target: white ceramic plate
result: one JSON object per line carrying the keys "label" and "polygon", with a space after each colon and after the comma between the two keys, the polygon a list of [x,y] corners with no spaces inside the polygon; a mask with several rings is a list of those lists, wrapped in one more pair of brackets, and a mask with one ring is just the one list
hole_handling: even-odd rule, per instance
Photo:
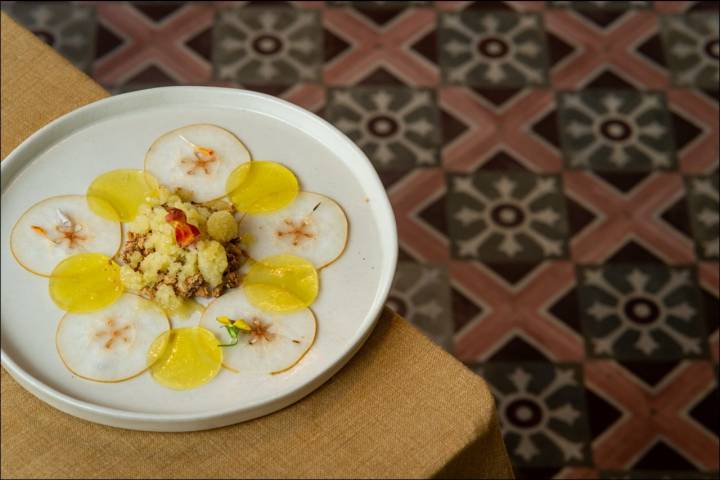
{"label": "white ceramic plate", "polygon": [[[289,103],[270,96],[242,90],[205,87],[168,87],[134,92],[105,99],[69,113],[33,134],[2,162],[2,245],[1,249],[2,297],[2,365],[29,391],[56,408],[87,420],[122,428],[162,431],[188,431],[218,427],[269,414],[298,400],[325,382],[351,358],[372,330],[390,288],[397,260],[397,237],[393,213],[379,178],[364,154],[342,133],[315,115]],[[28,273],[15,262],[8,247],[11,228],[24,211],[39,200],[58,194],[82,193],[98,174],[119,168],[142,168],[144,155],[153,140],[169,130],[195,123],[213,123],[228,129],[240,137],[256,159],[273,160],[288,165],[298,176],[302,189],[329,195],[342,205],[350,221],[350,234],[347,249],[339,260],[320,272],[321,292],[312,307],[318,319],[318,334],[315,344],[303,361],[289,372],[274,376],[243,376],[224,370],[207,385],[188,391],[171,391],[154,382],[148,373],[129,381],[116,384],[100,384],[76,378],[62,364],[54,346],[55,328],[63,313],[50,301],[46,279]]]}

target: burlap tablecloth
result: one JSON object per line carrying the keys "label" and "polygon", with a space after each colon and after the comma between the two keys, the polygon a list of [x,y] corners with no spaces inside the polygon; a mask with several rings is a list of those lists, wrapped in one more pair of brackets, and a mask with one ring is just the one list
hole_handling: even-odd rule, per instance
{"label": "burlap tablecloth", "polygon": [[[2,369],[2,439],[1,474],[3,478],[24,477],[68,478],[160,477],[164,478],[303,477],[445,477],[496,478],[513,476],[496,420],[494,402],[484,381],[425,338],[400,317],[386,310],[365,346],[334,378],[303,400],[272,415],[230,427],[201,432],[168,434],[121,430],[89,423],[59,412],[30,395]],[[58,116],[109,94],[4,14],[2,20],[2,154],[3,158],[28,135]]]}

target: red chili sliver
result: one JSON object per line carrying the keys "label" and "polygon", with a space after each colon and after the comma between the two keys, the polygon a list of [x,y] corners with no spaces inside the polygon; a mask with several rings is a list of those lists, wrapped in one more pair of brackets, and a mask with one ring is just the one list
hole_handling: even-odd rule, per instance
{"label": "red chili sliver", "polygon": [[190,245],[196,241],[200,237],[200,232],[198,228],[194,225],[182,222],[174,222],[175,230],[175,236],[177,244],[182,247],[186,247]]}
{"label": "red chili sliver", "polygon": [[164,219],[169,223],[178,222],[186,223],[187,218],[184,212],[180,209],[171,207],[167,207],[168,212]]}
{"label": "red chili sliver", "polygon": [[187,218],[185,213],[180,209],[171,207],[167,207],[168,212],[165,217],[166,221],[174,226],[176,243],[182,247],[187,247],[196,241],[200,235],[199,229],[194,225],[187,223]]}

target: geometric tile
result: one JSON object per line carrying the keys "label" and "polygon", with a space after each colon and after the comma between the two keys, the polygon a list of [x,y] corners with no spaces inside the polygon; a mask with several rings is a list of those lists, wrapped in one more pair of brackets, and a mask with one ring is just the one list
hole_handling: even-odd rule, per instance
{"label": "geometric tile", "polygon": [[156,21],[150,16],[130,4],[122,2],[98,2],[96,7],[99,25],[96,58],[93,67],[93,77],[103,85],[113,88],[134,89],[142,86],[174,84],[206,84],[211,81],[212,67],[208,53],[211,40],[208,32],[215,17],[215,6],[205,3],[188,3],[179,8],[167,9],[160,21]]}
{"label": "geometric tile", "polygon": [[675,228],[675,230],[683,234],[688,238],[692,239],[692,235],[688,213],[687,202],[687,198],[683,195],[676,200],[670,207],[661,212],[660,217],[663,220],[668,224]]}
{"label": "geometric tile", "polygon": [[706,395],[704,395],[693,405],[689,408],[688,412],[689,416],[706,429],[708,433],[717,437],[720,430],[720,411],[717,409],[720,404],[720,395],[716,384]]}
{"label": "geometric tile", "polygon": [[575,201],[569,194],[565,199],[568,221],[568,233],[571,238],[574,237],[595,221],[597,217],[590,209],[585,208],[579,203]]}
{"label": "geometric tile", "polygon": [[635,50],[637,52],[647,59],[654,63],[661,68],[666,68],[666,64],[663,47],[661,36],[657,34],[652,35],[638,46]]}
{"label": "geometric tile", "polygon": [[485,365],[482,371],[495,396],[506,445],[515,466],[524,467],[543,467],[567,465],[590,465],[591,459],[588,437],[587,417],[580,369],[576,365],[568,364],[533,363],[495,363]]}
{"label": "geometric tile", "polygon": [[359,3],[363,8],[391,9],[410,6],[418,7],[421,6],[431,6],[433,2],[425,1],[410,0],[408,1],[365,1],[361,2],[349,1],[326,1],[327,5],[332,6],[351,6],[356,9]]}
{"label": "geometric tile", "polygon": [[616,1],[553,1],[547,2],[553,7],[563,7],[572,8],[577,10],[602,11],[622,11],[633,8],[650,8],[652,2],[648,1],[623,1],[620,0]]}
{"label": "geometric tile", "polygon": [[454,331],[457,332],[461,331],[464,327],[479,317],[483,313],[483,308],[472,300],[459,289],[452,285],[451,292],[452,313],[454,322]]}
{"label": "geometric tile", "polygon": [[645,361],[619,361],[618,359],[617,364],[623,367],[625,371],[633,375],[636,379],[642,381],[650,390],[655,389],[665,380],[666,376],[673,372],[678,365],[679,361],[672,361],[668,362],[662,361],[649,362]]}
{"label": "geometric tile", "polygon": [[323,59],[326,64],[350,48],[351,44],[329,30],[325,29],[323,30],[324,42],[324,55]]}
{"label": "geometric tile", "polygon": [[589,75],[583,83],[582,88],[589,90],[632,90],[639,90],[638,86],[631,80],[624,77],[618,71],[617,73],[611,68],[607,68],[594,75]]}
{"label": "geometric tile", "polygon": [[322,59],[321,41],[322,35],[321,20],[318,12],[273,8],[249,8],[245,9],[220,9],[214,31],[214,59],[217,79],[237,82],[241,84],[272,84],[291,85],[300,81],[314,81],[320,78]]}
{"label": "geometric tile", "polygon": [[130,2],[134,8],[138,10],[153,21],[159,23],[176,11],[183,7],[185,2],[180,1],[172,2],[173,1],[168,2],[164,1],[162,2],[134,1],[135,2]]}
{"label": "geometric tile", "polygon": [[583,264],[597,264],[605,261],[631,243],[639,245],[655,259],[669,264],[686,265],[696,260],[691,239],[680,233],[658,216],[680,198],[684,192],[682,177],[676,173],[665,173],[655,172],[637,185],[628,194],[622,194],[588,171],[565,171],[563,182],[567,194],[586,208],[591,210],[597,218],[593,223],[574,236],[571,242],[572,258],[577,262]]}
{"label": "geometric tile", "polygon": [[687,177],[688,200],[690,215],[696,246],[696,250],[699,257],[708,260],[717,260],[719,256],[719,249],[720,239],[718,235],[720,218],[720,200],[718,174],[706,176]]}
{"label": "geometric tile", "polygon": [[438,226],[443,225],[444,220],[444,207],[441,211],[438,207],[443,204],[446,190],[444,173],[438,168],[417,168],[409,172],[401,179],[391,187],[388,193],[395,213],[400,246],[413,257],[426,262],[437,263],[446,262],[449,258],[448,241],[445,230],[439,230]]}
{"label": "geometric tile", "polygon": [[567,230],[564,203],[557,176],[538,176],[526,173],[483,173],[471,175],[451,174],[448,178],[449,191],[448,198],[449,230],[453,253],[456,258],[474,258],[489,261],[537,261],[548,258],[562,258],[567,254],[566,237]]}
{"label": "geometric tile", "polygon": [[703,311],[705,319],[705,324],[712,357],[716,362],[720,361],[720,263],[703,262],[698,265],[698,281],[703,302]]}
{"label": "geometric tile", "polygon": [[110,29],[105,27],[102,22],[98,22],[95,34],[95,58],[100,58],[108,54],[123,45],[124,41],[122,37],[116,34]]}
{"label": "geometric tile", "polygon": [[579,274],[581,314],[589,352],[594,357],[612,357],[624,360],[654,360],[704,356],[707,347],[703,339],[700,299],[689,269],[671,269],[664,266],[639,264],[634,266],[626,265],[616,265],[597,268],[582,268]]}
{"label": "geometric tile", "polygon": [[464,362],[486,361],[514,336],[519,336],[547,357],[555,361],[580,361],[585,355],[582,337],[566,320],[564,313],[557,314],[556,304],[575,285],[575,271],[572,263],[564,261],[545,261],[518,285],[510,285],[480,262],[454,261],[449,264],[453,286],[459,289],[475,303],[483,306],[483,313],[470,321],[455,335],[456,356]]}
{"label": "geometric tile", "polygon": [[94,36],[95,18],[93,7],[85,5],[72,5],[68,2],[7,2],[3,2],[3,10],[17,21],[36,35],[80,69],[86,71],[90,69],[94,55],[92,40]]}
{"label": "geometric tile", "polygon": [[695,125],[694,123],[680,115],[674,111],[670,112],[676,147],[678,151],[679,151],[696,139],[700,135],[703,133],[702,129]]}
{"label": "geometric tile", "polygon": [[665,261],[646,248],[640,243],[633,240],[629,240],[619,249],[614,252],[612,256],[605,259],[605,264],[619,264],[636,263],[659,264],[665,263]]}
{"label": "geometric tile", "polygon": [[709,173],[718,168],[718,163],[720,120],[717,102],[700,90],[673,88],[667,90],[667,97],[673,117],[673,125],[675,132],[677,154],[682,172],[696,174]]}
{"label": "geometric tile", "polygon": [[582,331],[579,310],[579,300],[577,287],[573,286],[564,293],[561,298],[553,299],[555,301],[546,308],[546,314],[550,315],[567,326],[579,335],[582,335]]}
{"label": "geometric tile", "polygon": [[326,118],[360,146],[379,170],[408,170],[414,167],[433,166],[439,163],[440,134],[438,113],[433,92],[426,89],[413,89],[405,87],[357,87],[350,89],[330,89]]}
{"label": "geometric tile", "polygon": [[525,339],[523,334],[519,332],[514,332],[509,339],[499,346],[486,361],[489,363],[506,362],[549,362],[552,360],[543,353],[541,349],[536,346],[530,341]]}
{"label": "geometric tile", "polygon": [[392,289],[387,301],[389,307],[411,322],[436,343],[447,350],[451,350],[452,346],[453,325],[452,320],[449,283],[446,269],[408,262],[400,262],[398,266]]}
{"label": "geometric tile", "polygon": [[521,163],[525,168],[534,172],[553,173],[562,170],[562,159],[558,148],[547,138],[546,133],[552,138],[552,127],[547,125],[548,129],[537,132],[532,128],[536,123],[544,124],[550,112],[554,111],[554,93],[548,89],[524,89],[499,106],[493,102],[489,101],[485,93],[488,89],[479,90],[472,88],[453,86],[440,89],[439,94],[442,110],[450,114],[464,125],[466,129],[450,141],[446,140],[443,150],[443,165],[448,170],[468,173],[473,171],[487,159],[502,151]]}
{"label": "geometric tile", "polygon": [[543,85],[547,83],[547,55],[540,16],[529,13],[522,14],[505,12],[463,12],[461,13],[443,13],[440,18],[439,42],[441,66],[444,82],[456,84],[461,83],[474,86],[509,87],[520,87],[530,85]]}
{"label": "geometric tile", "polygon": [[586,385],[623,412],[623,417],[593,440],[593,456],[598,469],[610,471],[630,470],[637,462],[639,467],[648,468],[655,457],[654,449],[668,447],[675,451],[684,460],[672,465],[673,454],[668,454],[668,463],[664,467],[688,470],[718,470],[718,439],[689,416],[687,411],[709,392],[708,386],[713,384],[715,375],[708,361],[684,361],[654,389],[649,389],[629,376],[626,370],[610,360],[593,360],[585,363],[584,376]]}
{"label": "geometric tile", "polygon": [[542,262],[538,261],[534,262],[495,262],[483,261],[484,267],[496,274],[505,281],[507,285],[512,287],[520,285],[528,276],[540,266]]}
{"label": "geometric tile", "polygon": [[631,467],[638,470],[650,470],[661,471],[670,470],[691,471],[696,467],[681,454],[661,440],[658,440],[655,444],[642,455]]}
{"label": "geometric tile", "polygon": [[[624,84],[644,89],[659,89],[666,88],[668,81],[667,71],[653,62],[648,61],[634,49],[658,32],[657,14],[649,9],[633,9],[622,12],[610,12],[609,16],[602,12],[605,21],[612,21],[604,28],[596,22],[598,16],[592,12],[583,11],[584,15],[564,9],[549,9],[544,16],[544,24],[548,31],[576,49],[571,56],[553,67],[551,71],[551,80],[554,88],[575,90],[589,87],[592,77],[611,73]],[[618,88],[612,82],[605,87]],[[590,20],[587,15],[596,16],[595,20]]]}
{"label": "geometric tile", "polygon": [[510,170],[522,171],[529,172],[528,168],[519,160],[502,150],[499,150],[489,158],[483,162],[483,164],[477,167],[476,171],[484,170],[485,171]]}
{"label": "geometric tile", "polygon": [[720,78],[719,60],[720,56],[720,44],[718,38],[719,25],[717,16],[699,13],[693,14],[665,16],[662,24],[666,58],[671,72],[673,83],[678,86],[684,86],[717,89]]}
{"label": "geometric tile", "polygon": [[655,93],[639,93],[623,91],[594,92],[588,91],[579,93],[561,93],[558,99],[562,141],[568,166],[609,171],[644,171],[659,168],[672,168],[674,164],[673,146],[671,141],[669,120],[662,95]]}
{"label": "geometric tile", "polygon": [[394,77],[399,78],[402,84],[410,85],[433,86],[437,84],[438,78],[437,67],[434,62],[428,60],[428,56],[432,57],[432,53],[425,50],[426,36],[436,29],[436,13],[433,9],[423,8],[406,9],[388,25],[380,26],[366,16],[350,8],[328,8],[323,11],[323,25],[325,29],[352,46],[324,65],[323,77],[326,84],[337,86],[356,85],[362,78],[381,68]]}
{"label": "geometric tile", "polygon": [[[666,480],[702,480],[706,479],[710,480],[718,478],[717,472],[706,472],[679,470],[634,470],[632,471],[601,471],[599,478],[604,479],[652,480],[657,480],[661,479]],[[676,464],[686,463],[688,461],[683,459],[677,462]]]}
{"label": "geometric tile", "polygon": [[588,415],[588,423],[591,436],[593,440],[598,438],[611,428],[623,415],[623,411],[592,389],[587,387],[585,393]]}
{"label": "geometric tile", "polygon": [[636,186],[649,177],[651,172],[633,172],[619,171],[615,172],[611,171],[603,172],[594,171],[593,173],[597,178],[601,178],[608,184],[614,187],[621,193],[626,194],[632,191]]}

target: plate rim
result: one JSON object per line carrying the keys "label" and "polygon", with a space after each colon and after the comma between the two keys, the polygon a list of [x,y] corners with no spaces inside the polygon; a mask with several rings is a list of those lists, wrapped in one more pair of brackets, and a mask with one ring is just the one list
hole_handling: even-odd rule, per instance
{"label": "plate rim", "polygon": [[[169,86],[144,89],[111,96],[90,103],[66,113],[43,126],[20,143],[0,162],[1,188],[2,193],[24,168],[32,162],[32,153],[25,163],[22,157],[45,137],[68,122],[90,115],[84,127],[119,114],[111,106],[136,97],[151,96],[165,93],[190,95],[219,93],[229,95],[239,95],[277,104],[310,118],[332,132],[366,162],[373,185],[363,185],[377,193],[381,215],[379,227],[381,244],[385,244],[388,256],[382,262],[383,269],[373,303],[366,314],[369,324],[354,335],[347,351],[307,381],[280,396],[268,401],[260,401],[239,407],[188,413],[155,413],[139,412],[104,406],[75,398],[44,383],[25,370],[0,345],[0,362],[10,375],[28,391],[43,401],[60,410],[83,419],[111,426],[131,429],[161,431],[186,431],[207,429],[238,423],[269,414],[297,402],[318,388],[338,372],[359,350],[375,328],[391,288],[397,265],[398,251],[397,225],[391,203],[375,168],[362,150],[339,129],[313,112],[278,97],[246,89],[208,86]],[[45,148],[67,138],[67,134],[54,139],[50,136]],[[93,111],[100,111],[100,115],[93,117]],[[108,107],[108,113],[102,114],[102,110]]]}

